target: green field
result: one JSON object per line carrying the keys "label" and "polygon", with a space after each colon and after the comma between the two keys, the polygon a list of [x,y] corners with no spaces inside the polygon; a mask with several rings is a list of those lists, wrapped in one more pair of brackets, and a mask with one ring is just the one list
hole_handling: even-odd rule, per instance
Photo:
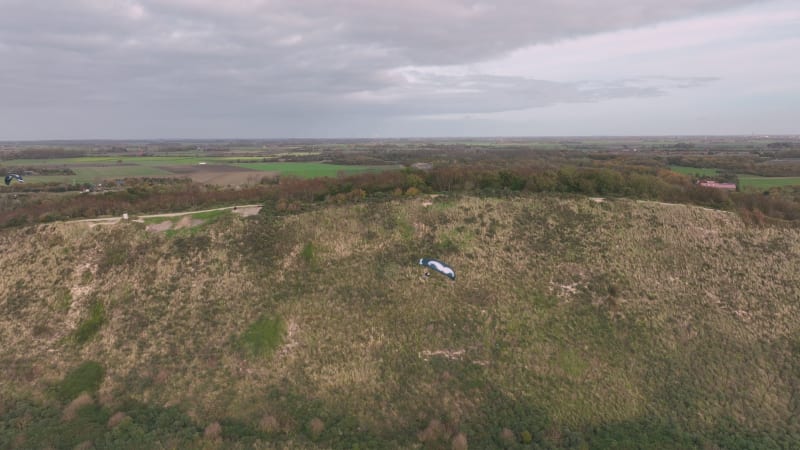
{"label": "green field", "polygon": [[278,172],[282,175],[290,175],[305,178],[328,177],[335,177],[342,173],[347,174],[353,174],[367,172],[375,172],[385,170],[398,169],[402,166],[390,165],[374,166],[340,165],[321,163],[296,163],[287,162],[283,163],[253,163],[235,164],[240,167],[270,172]]}
{"label": "green field", "polygon": [[[18,170],[24,168],[46,167],[51,168],[67,168],[75,172],[75,175],[27,175],[24,180],[29,183],[96,183],[105,180],[129,177],[160,177],[176,175],[164,168],[168,167],[195,167],[199,170],[213,171],[215,165],[223,165],[258,171],[272,172],[304,178],[327,177],[335,177],[342,173],[350,174],[402,168],[396,165],[381,166],[336,165],[317,162],[291,162],[263,163],[265,157],[206,157],[184,156],[133,156],[105,157],[54,158],[52,159],[21,159],[5,161],[0,166],[0,170]],[[179,175],[186,175],[185,171]]]}
{"label": "green field", "polygon": [[76,165],[92,165],[133,164],[145,166],[194,165],[202,162],[213,164],[229,164],[242,161],[260,161],[265,158],[256,156],[244,157],[210,157],[188,156],[92,156],[86,157],[47,159],[20,159],[4,161],[0,167],[41,166],[65,166],[72,167]]}
{"label": "green field", "polygon": [[[768,189],[773,187],[792,186],[800,186],[800,177],[767,177],[745,174],[738,174],[738,184],[741,189]],[[696,176],[707,176],[712,177],[718,175],[718,169],[708,168],[702,168],[682,166],[671,165],[670,169],[675,172],[687,175]]]}
{"label": "green field", "polygon": [[740,188],[745,189],[749,188],[758,189],[768,189],[773,187],[792,186],[800,186],[800,177],[764,177],[752,175],[739,174],[738,176]]}

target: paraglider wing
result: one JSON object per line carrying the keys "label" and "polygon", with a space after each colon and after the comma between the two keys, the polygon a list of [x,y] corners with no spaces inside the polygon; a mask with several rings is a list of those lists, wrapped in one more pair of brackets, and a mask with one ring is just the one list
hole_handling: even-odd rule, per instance
{"label": "paraglider wing", "polygon": [[419,260],[419,264],[430,268],[438,272],[439,272],[453,280],[455,280],[455,272],[451,267],[444,263],[434,259],[430,259],[424,258]]}
{"label": "paraglider wing", "polygon": [[10,185],[12,180],[16,178],[19,182],[24,182],[23,178],[20,175],[11,173],[13,174],[7,174],[5,177],[5,183],[6,185]]}

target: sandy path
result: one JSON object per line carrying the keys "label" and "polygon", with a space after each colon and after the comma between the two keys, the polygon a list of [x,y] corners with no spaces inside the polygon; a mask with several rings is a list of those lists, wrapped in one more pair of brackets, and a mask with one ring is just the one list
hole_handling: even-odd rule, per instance
{"label": "sandy path", "polygon": [[[210,212],[224,210],[231,210],[235,213],[245,217],[257,214],[263,205],[239,205],[227,207],[223,207],[197,211],[190,211],[145,215],[138,216],[134,220],[143,223],[144,219],[166,217],[174,217],[200,213]],[[107,218],[82,219],[67,221],[64,223],[86,223],[91,227],[98,225],[105,225],[118,223],[123,218],[119,217],[105,217]]]}

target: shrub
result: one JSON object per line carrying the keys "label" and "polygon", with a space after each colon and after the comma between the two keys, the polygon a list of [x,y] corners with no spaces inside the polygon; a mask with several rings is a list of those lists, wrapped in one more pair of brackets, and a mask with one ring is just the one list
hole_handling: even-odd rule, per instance
{"label": "shrub", "polygon": [[113,267],[121,265],[127,260],[130,249],[126,243],[118,242],[113,243],[113,244],[106,246],[105,251],[98,263],[98,272],[104,273]]}
{"label": "shrub", "polygon": [[268,317],[264,316],[250,326],[240,338],[240,348],[248,355],[256,357],[268,357],[281,343],[285,329],[283,321],[279,318]]}
{"label": "shrub", "polygon": [[75,341],[79,344],[85,343],[93,337],[101,328],[105,320],[105,313],[103,304],[99,301],[95,301],[91,306],[89,318],[80,324],[73,336]]}
{"label": "shrub", "polygon": [[301,258],[305,263],[310,265],[313,264],[315,257],[315,248],[312,242],[307,242],[304,246],[300,254]]}
{"label": "shrub", "polygon": [[105,374],[104,368],[99,363],[92,361],[88,361],[83,363],[68,373],[60,383],[56,385],[55,392],[56,397],[63,402],[70,401],[83,392],[94,392],[98,390]]}

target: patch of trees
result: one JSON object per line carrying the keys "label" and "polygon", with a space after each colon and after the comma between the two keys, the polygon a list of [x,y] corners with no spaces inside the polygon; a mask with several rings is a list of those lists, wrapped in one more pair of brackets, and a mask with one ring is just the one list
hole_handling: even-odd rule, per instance
{"label": "patch of trees", "polygon": [[293,177],[281,177],[278,181],[266,180],[261,184],[244,188],[228,189],[194,183],[188,179],[125,179],[122,188],[115,191],[36,200],[4,212],[0,227],[68,219],[200,209],[236,203],[267,203],[270,211],[297,212],[317,204],[331,203],[340,204],[441,192],[462,193],[471,195],[502,196],[544,192],[609,197],[622,197],[691,204],[738,211],[757,224],[771,220],[800,222],[800,190],[774,188],[765,194],[734,192],[697,186],[689,176],[675,173],[650,160],[632,157],[595,161],[580,158],[573,164],[560,166],[550,161],[517,161],[513,163],[489,160],[476,164],[457,163],[435,167],[429,170],[408,169],[328,178],[305,179]]}
{"label": "patch of trees", "polygon": [[49,159],[72,158],[82,157],[87,155],[87,151],[80,149],[46,148],[26,148],[0,153],[0,159],[4,160],[25,159]]}

